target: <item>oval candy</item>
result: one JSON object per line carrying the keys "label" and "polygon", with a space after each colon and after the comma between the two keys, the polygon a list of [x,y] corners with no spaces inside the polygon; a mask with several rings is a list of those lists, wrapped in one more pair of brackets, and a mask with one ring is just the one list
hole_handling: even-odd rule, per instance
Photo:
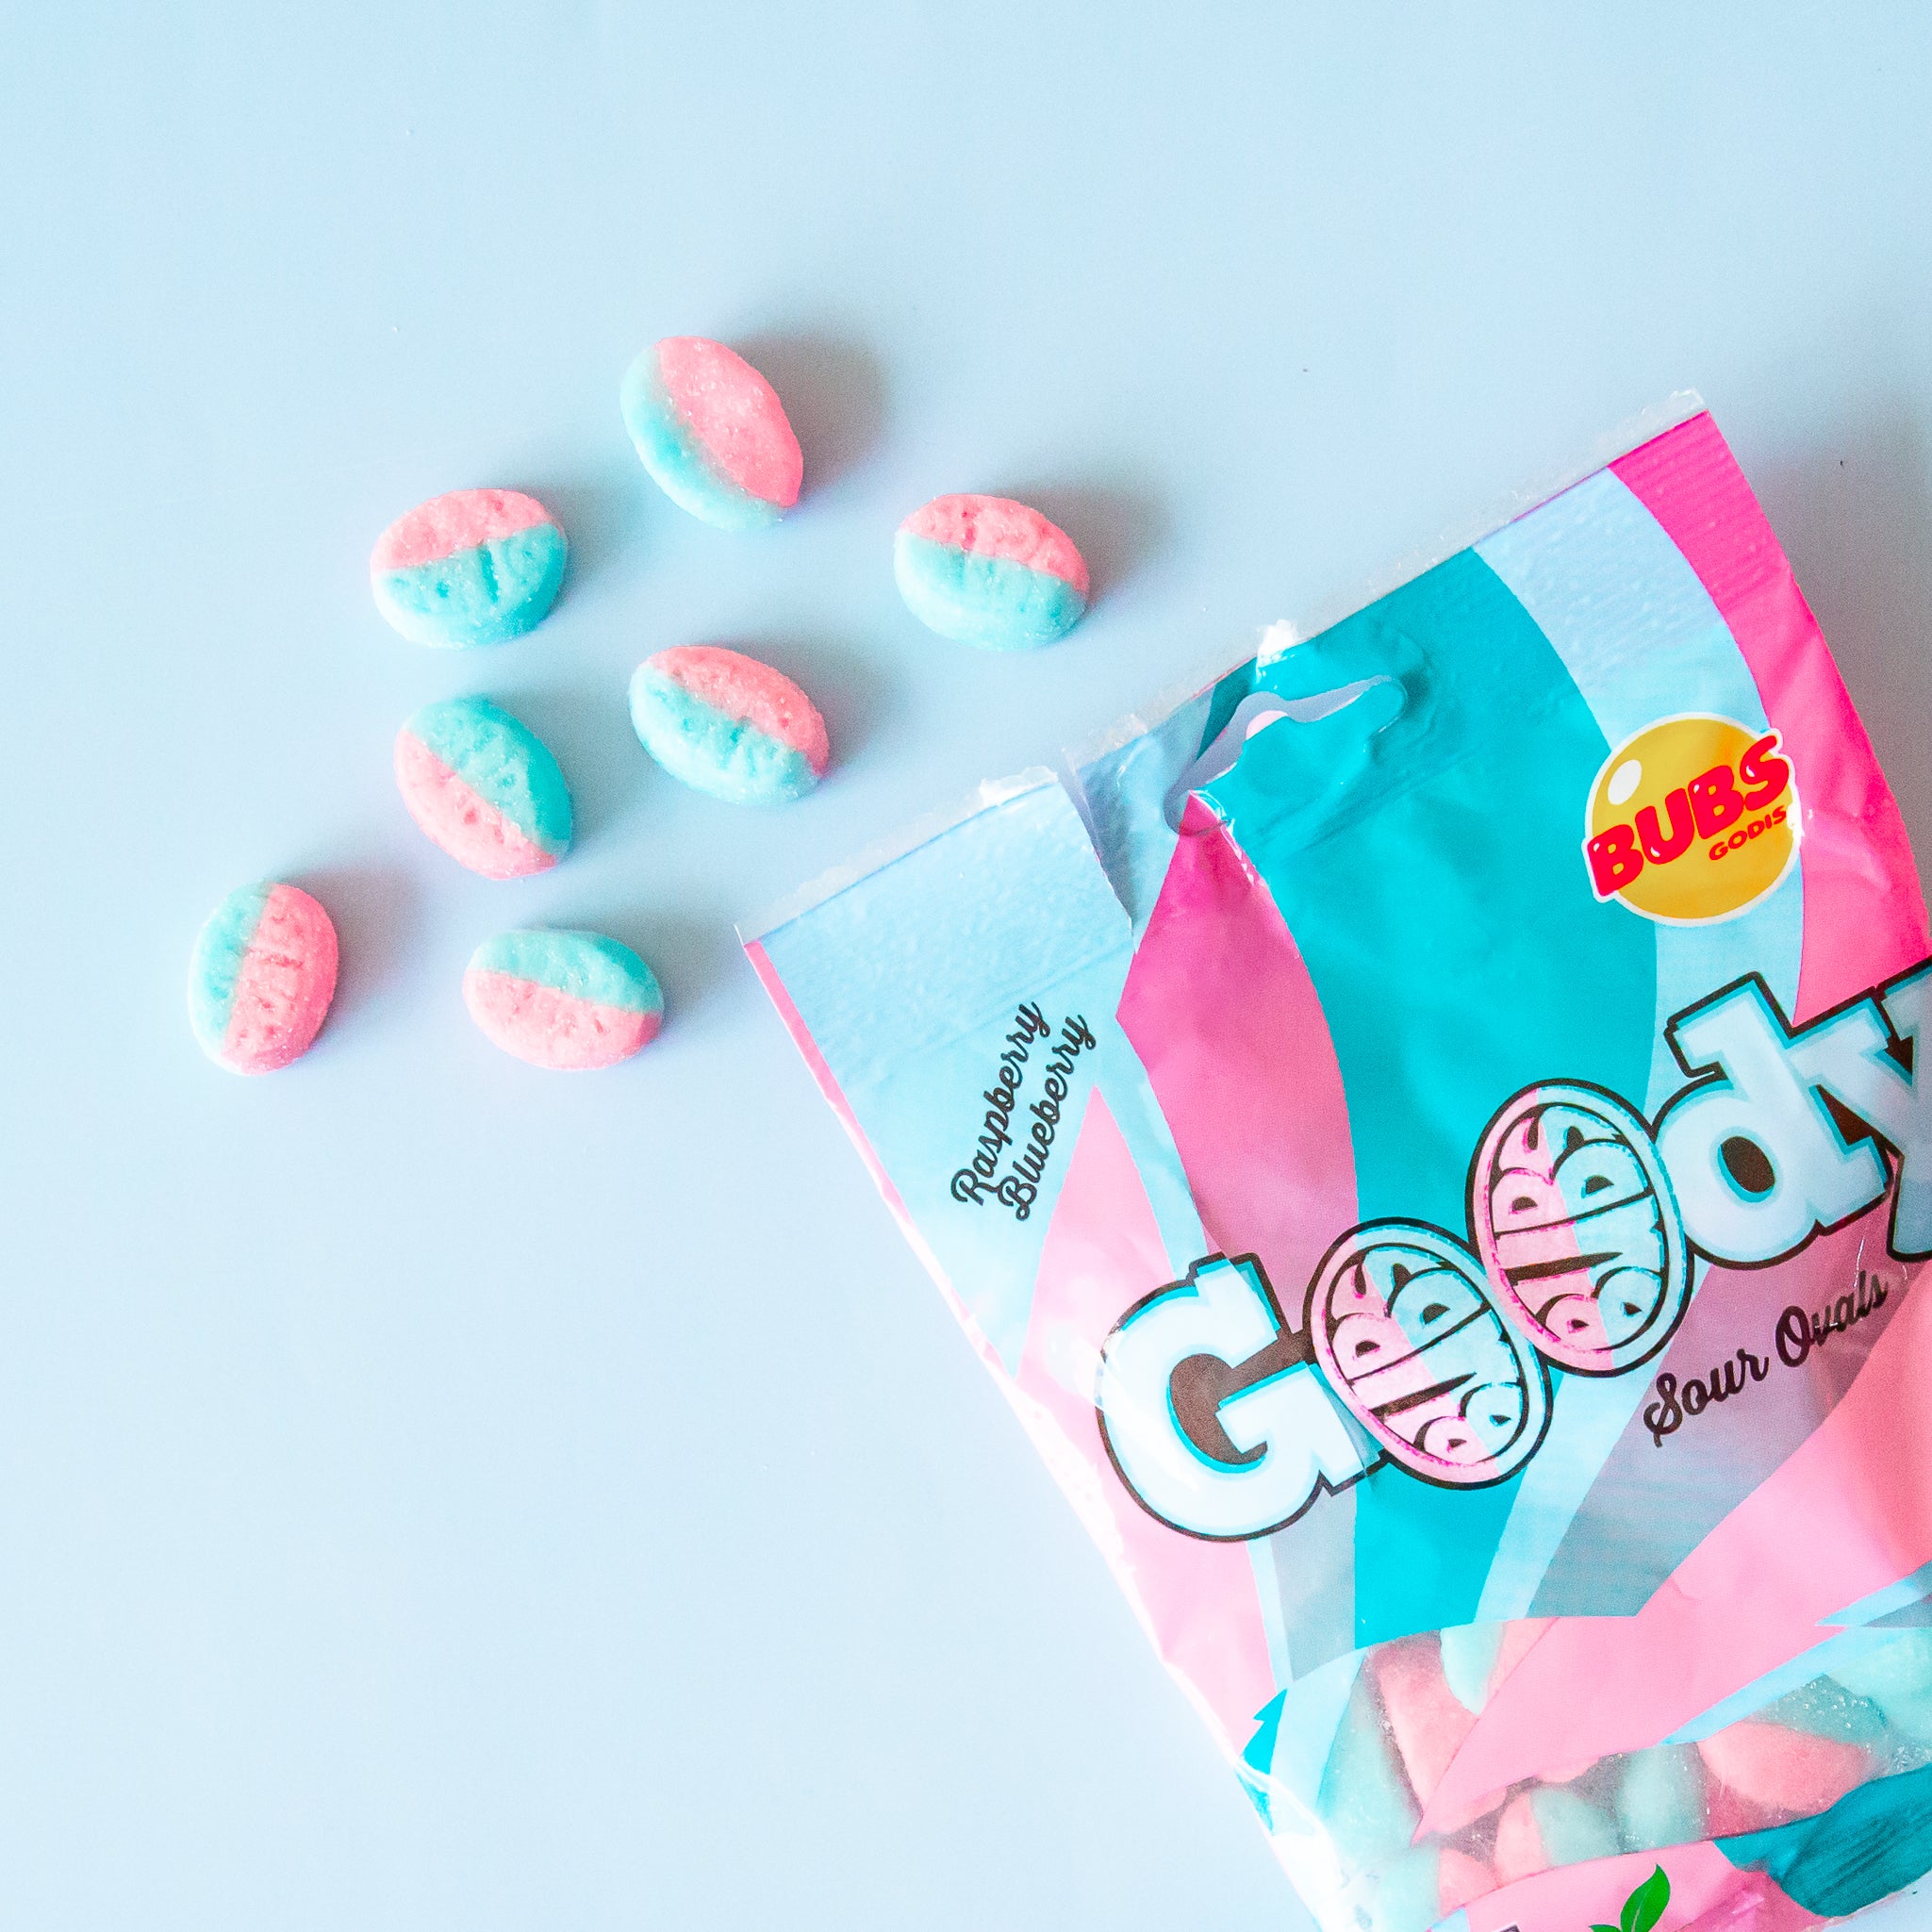
{"label": "oval candy", "polygon": [[1655,1356],[1669,1341],[1688,1305],[1692,1279],[1682,1225],[1668,1178],[1644,1122],[1613,1095],[1581,1083],[1549,1082],[1527,1088],[1504,1105],[1489,1127],[1471,1164],[1469,1210],[1478,1252],[1511,1313],[1545,1358],[1577,1373],[1611,1376]]}
{"label": "oval candy", "polygon": [[935,498],[905,520],[895,537],[894,574],[905,604],[925,626],[949,638],[1003,652],[1037,648],[1062,638],[1082,618],[1089,604],[1090,582],[1086,564],[1071,539],[1038,511],[1013,500],[965,493]]}
{"label": "oval candy", "polygon": [[723,530],[739,531],[774,524],[798,500],[802,477],[802,454],[781,401],[768,382],[745,360],[721,343],[694,336],[664,339],[639,355],[625,375],[619,399],[626,427],[649,473],[671,500],[701,520]]}
{"label": "oval candy", "polygon": [[1441,1230],[1389,1220],[1355,1228],[1331,1248],[1310,1289],[1306,1324],[1317,1361],[1333,1391],[1397,1463],[1428,1481],[1468,1488],[1500,1481],[1521,1467],[1540,1445],[1549,1420],[1548,1374],[1537,1354],[1509,1324],[1472,1254]]}
{"label": "oval candy", "polygon": [[417,710],[399,731],[394,749],[395,778],[409,814],[430,838],[467,868],[493,880],[527,876],[553,867],[570,848],[572,833],[572,802],[553,754],[529,728],[485,698],[474,697],[431,703]]}
{"label": "oval candy", "polygon": [[663,1021],[663,997],[653,973],[635,952],[616,940],[589,931],[527,930],[504,933],[483,944],[471,958],[462,984],[466,1005],[480,1030],[500,1049],[532,1065],[553,1070],[587,1070],[614,1065],[634,1055],[656,1034]]}
{"label": "oval candy", "polygon": [[561,586],[567,561],[567,542],[557,520],[536,498],[509,489],[471,489],[443,494],[417,506],[384,530],[372,553],[371,573],[375,601],[386,619],[410,641],[440,647],[468,647],[501,642],[530,630],[549,613]]}
{"label": "oval candy", "polygon": [[254,1075],[279,1069],[307,1051],[322,1024],[336,989],[339,961],[338,936],[327,912],[312,896],[287,883],[265,882],[230,892],[202,927],[191,955],[189,990],[190,1024],[207,1056],[233,1072]]}
{"label": "oval candy", "polygon": [[1610,1858],[1622,1848],[1615,1822],[1598,1807],[1562,1786],[1536,1785],[1518,1793],[1503,1810],[1497,1822],[1494,1856],[1496,1879],[1503,1885],[1512,1884],[1549,1869]]}
{"label": "oval candy", "polygon": [[630,685],[630,708],[636,734],[655,761],[681,782],[731,802],[769,804],[793,800],[812,790],[829,766],[829,738],[823,718],[801,687],[771,667],[735,651],[714,646],[682,646],[657,652],[638,666]]}

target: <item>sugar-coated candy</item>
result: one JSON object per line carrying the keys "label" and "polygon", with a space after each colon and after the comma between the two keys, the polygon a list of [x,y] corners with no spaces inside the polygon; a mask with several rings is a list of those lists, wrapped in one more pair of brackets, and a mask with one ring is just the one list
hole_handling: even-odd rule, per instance
{"label": "sugar-coated candy", "polygon": [[1696,1745],[1711,1776],[1728,1792],[1769,1818],[1795,1818],[1823,1811],[1869,1775],[1873,1760],[1864,1747],[1758,1719],[1745,1719],[1728,1726]]}
{"label": "sugar-coated candy", "polygon": [[383,531],[371,558],[371,577],[377,605],[391,625],[411,641],[432,646],[463,647],[499,643],[530,630],[549,613],[562,584],[567,559],[567,542],[557,520],[537,499],[514,490],[481,488],[446,493],[416,506]]}
{"label": "sugar-coated candy", "polygon": [[636,668],[630,688],[630,710],[637,736],[658,764],[683,783],[735,803],[775,803],[799,798],[813,788],[829,765],[829,740],[823,718],[800,687],[776,669],[742,653],[714,646],[678,646],[658,652]]}
{"label": "sugar-coated candy", "polygon": [[1489,1891],[1497,1883],[1494,1874],[1479,1860],[1451,1847],[1426,1842],[1404,1851],[1381,1874],[1371,1907],[1371,1932],[1424,1932],[1445,1916]]}
{"label": "sugar-coated candy", "polygon": [[1545,1784],[1520,1792],[1505,1807],[1497,1825],[1494,1860],[1498,1880],[1506,1885],[1547,1869],[1611,1856],[1621,1849],[1616,1826],[1605,1812],[1569,1790]]}
{"label": "sugar-coated candy", "polygon": [[1450,1690],[1443,1673],[1440,1645],[1433,1635],[1423,1635],[1386,1644],[1374,1653],[1374,1669],[1388,1725],[1399,1751],[1412,1789],[1424,1803],[1434,1793],[1450,1760],[1474,1726],[1474,1716]]}
{"label": "sugar-coated candy", "polygon": [[1822,1676],[1782,1696],[1755,1714],[1761,1718],[1792,1728],[1849,1743],[1877,1747],[1883,1740],[1887,1721],[1877,1703],[1856,1693],[1828,1676]]}
{"label": "sugar-coated candy", "polygon": [[1479,1713],[1494,1693],[1549,1627],[1549,1618],[1539,1618],[1448,1627],[1440,1632],[1440,1657],[1444,1679],[1452,1693],[1472,1713]]}
{"label": "sugar-coated candy", "polygon": [[1366,1672],[1355,1682],[1317,1789],[1316,1809],[1345,1858],[1359,1868],[1386,1861],[1409,1845],[1420,1815],[1380,1716]]}
{"label": "sugar-coated candy", "polygon": [[1705,1833],[1705,1783],[1702,1760],[1694,1745],[1659,1745],[1631,1753],[1622,1768],[1614,1805],[1627,1847],[1635,1851],[1693,1841]]}
{"label": "sugar-coated candy", "polygon": [[1473,1714],[1481,1712],[1487,1703],[1507,1625],[1497,1622],[1448,1627],[1439,1633],[1440,1660],[1445,1681],[1457,1699]]}
{"label": "sugar-coated candy", "polygon": [[1853,1652],[1848,1658],[1832,1665],[1830,1676],[1851,1693],[1874,1703],[1891,1726],[1920,1744],[1932,1744],[1932,1627],[1915,1627],[1886,1633],[1885,1640]]}
{"label": "sugar-coated candy", "polygon": [[306,892],[285,883],[265,882],[230,892],[202,926],[191,956],[189,999],[191,1031],[210,1059],[239,1074],[262,1074],[285,1066],[307,1050],[323,1022],[336,988],[339,956],[337,932],[325,909]]}
{"label": "sugar-coated candy", "polygon": [[422,832],[469,869],[494,880],[525,876],[551,868],[569,849],[572,831],[571,802],[561,770],[550,751],[527,726],[485,698],[475,697],[433,702],[415,712],[399,731],[394,749],[394,772],[405,804]]}
{"label": "sugar-coated candy", "polygon": [[1088,606],[1090,584],[1086,564],[1071,539],[1036,509],[1011,500],[975,493],[934,498],[905,520],[895,537],[895,577],[910,611],[930,629],[949,638],[1003,652],[1052,644],[1077,624]]}
{"label": "sugar-coated candy", "polygon": [[738,532],[774,523],[798,501],[802,476],[802,454],[780,399],[767,379],[729,347],[705,338],[678,337],[662,339],[637,356],[623,380],[620,401],[624,421],[646,469],[671,500],[694,516],[718,528]]}
{"label": "sugar-coated candy", "polygon": [[464,1001],[483,1033],[505,1051],[535,1065],[555,1070],[585,1070],[607,1066],[633,1056],[657,1033],[662,1021],[663,999],[654,974],[634,951],[614,939],[589,931],[529,930],[503,933],[476,949],[464,976]]}

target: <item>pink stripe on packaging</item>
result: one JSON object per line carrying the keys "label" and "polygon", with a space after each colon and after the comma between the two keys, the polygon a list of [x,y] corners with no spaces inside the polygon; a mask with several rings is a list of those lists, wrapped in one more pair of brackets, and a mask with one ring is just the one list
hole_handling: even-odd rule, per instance
{"label": "pink stripe on packaging", "polygon": [[1726,620],[1792,763],[1803,809],[1804,929],[1796,1021],[1808,1019],[1923,958],[1932,947],[1923,898],[1894,890],[1893,879],[1913,877],[1912,857],[1900,814],[1814,618],[1760,507],[1709,416],[1704,413],[1610,465],[1684,554]]}
{"label": "pink stripe on packaging", "polygon": [[1250,1560],[1244,1544],[1180,1537],[1140,1507],[1122,1484],[1094,1479],[1110,1467],[1093,1400],[1100,1350],[1123,1309],[1173,1279],[1172,1263],[1129,1148],[1098,1089],[1086,1112],[1041,1254],[1015,1403],[1044,1458],[1108,1560],[1148,1636],[1231,1760],[1253,1731],[1252,1718],[1277,1691]]}
{"label": "pink stripe on packaging", "polygon": [[[1497,1693],[1425,1811],[1425,1828],[1435,1828],[1469,1799],[1568,1763],[1654,1744],[1730,1694],[1830,1635],[1832,1613],[1932,1561],[1932,1412],[1922,1393],[1932,1381],[1932,1296],[1914,1290],[1924,1265],[1908,1269],[1901,1305],[1842,1400],[1790,1458],[1719,1524],[1635,1616],[1559,1620]],[[1553,1709],[1565,1712],[1560,1735],[1548,1724]]]}
{"label": "pink stripe on packaging", "polygon": [[1256,1254],[1290,1321],[1299,1320],[1303,1294],[1332,1240],[1358,1219],[1355,1173],[1346,1100],[1327,1020],[1302,959],[1268,892],[1207,804],[1190,797],[1159,900],[1134,959],[1119,1009],[1120,1022],[1145,1065],[1181,1154],[1208,1235],[1222,1252]]}

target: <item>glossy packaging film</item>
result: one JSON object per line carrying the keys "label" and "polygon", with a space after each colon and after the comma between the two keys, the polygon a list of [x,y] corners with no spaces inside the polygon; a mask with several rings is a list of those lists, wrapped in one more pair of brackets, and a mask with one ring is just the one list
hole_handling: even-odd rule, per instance
{"label": "glossy packaging film", "polygon": [[1796,1927],[1858,1909],[1932,1868],[1932,1081],[1917,1065],[1932,985],[1925,910],[1897,808],[1787,561],[1715,426],[1695,416],[1313,638],[1270,650],[1078,769],[1079,801],[1049,772],[1010,781],[747,941],[751,961],[877,1184],[1240,1778],[1281,1862],[1325,1928],[1577,1931],[1606,1922],[1659,1862],[1674,1891],[1664,1924]]}

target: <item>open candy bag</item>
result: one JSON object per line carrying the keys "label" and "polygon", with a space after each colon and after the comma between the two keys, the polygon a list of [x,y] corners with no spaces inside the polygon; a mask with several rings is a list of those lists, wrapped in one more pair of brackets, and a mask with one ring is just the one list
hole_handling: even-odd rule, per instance
{"label": "open candy bag", "polygon": [[1932,982],[1925,910],[1896,806],[1786,559],[1714,425],[1695,416],[1317,636],[1266,652],[1078,769],[1080,799],[1046,771],[999,784],[747,939],[748,954],[876,1182],[1241,1779],[1284,1867],[1327,1929],[1583,1932],[1662,1863],[1674,1893],[1663,1924],[1791,1928],[1858,1909],[1932,1868],[1932,1078],[1917,1066]]}

